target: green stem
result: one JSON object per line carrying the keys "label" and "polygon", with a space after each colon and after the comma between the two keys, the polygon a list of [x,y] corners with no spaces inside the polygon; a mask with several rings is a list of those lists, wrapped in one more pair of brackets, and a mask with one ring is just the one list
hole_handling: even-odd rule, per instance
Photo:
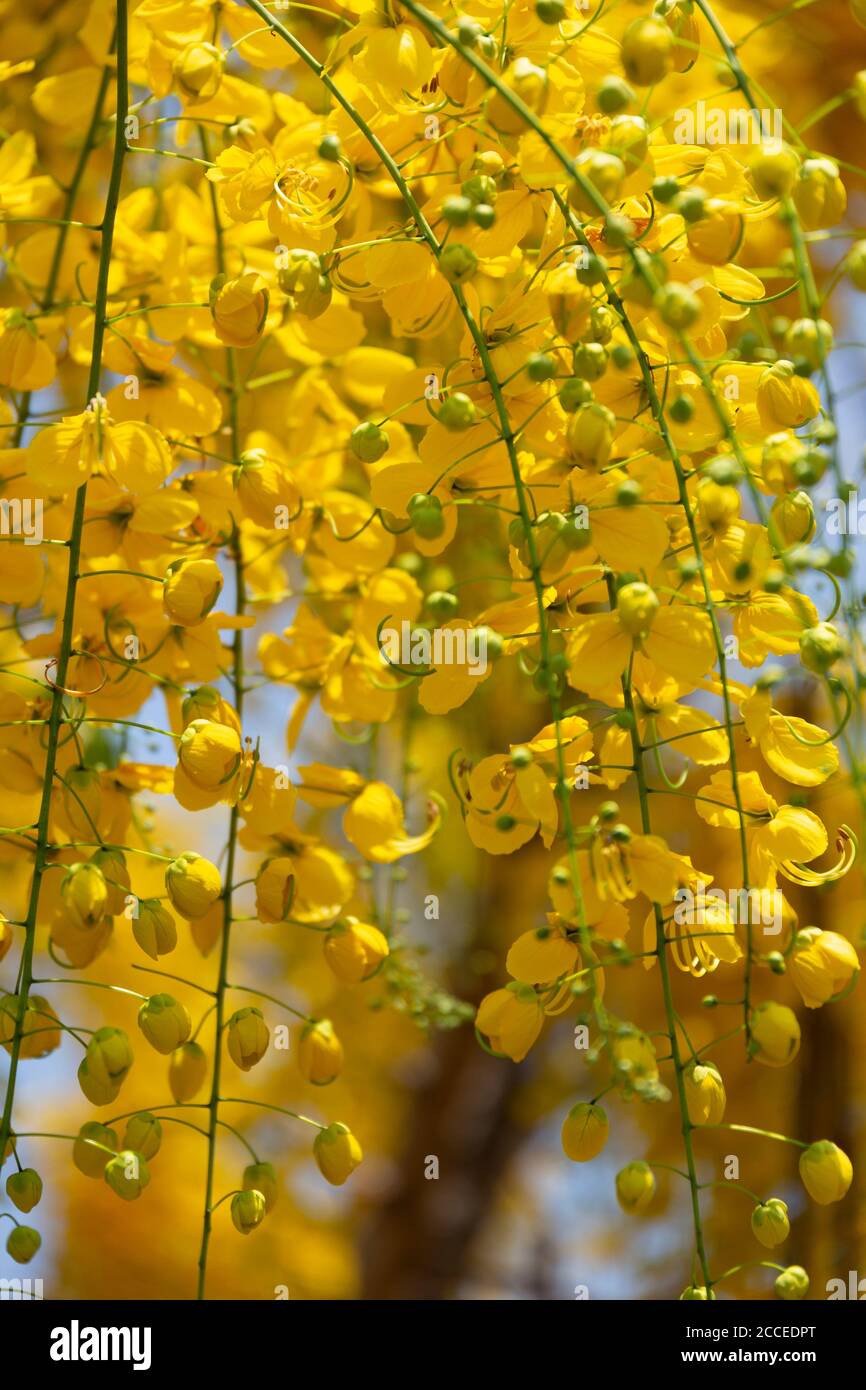
{"label": "green stem", "polygon": [[[4,1152],[10,1130],[25,1015],[32,974],[41,883],[49,851],[49,822],[60,729],[63,718],[63,692],[72,651],[75,606],[87,487],[86,482],[76,491],[71,528],[66,592],[61,625],[61,640],[49,716],[43,788],[38,819],[34,866],[25,927],[26,931],[20,970],[19,998],[0,1131],[0,1153]],[[99,390],[112,247],[126,145],[124,129],[128,106],[127,43],[127,19],[126,0],[118,0],[116,41],[117,63],[117,101],[113,155],[103,220],[94,315],[93,342],[86,400],[90,402]],[[91,138],[98,122],[95,113],[91,128]]]}
{"label": "green stem", "polygon": [[[670,1045],[680,1117],[680,1124],[689,1182],[696,1251],[707,1291],[712,1287],[709,1265],[705,1247],[700,1206],[700,1187],[697,1176],[692,1140],[693,1125],[689,1116],[684,1077],[685,1068],[680,1050],[667,947],[667,940],[662,905],[652,902],[656,928],[656,948],[661,979],[667,1027],[666,1032]],[[621,681],[625,709],[631,715],[630,730],[635,776],[637,784],[643,834],[652,834],[646,782],[643,769],[643,751],[640,741],[630,680],[624,676]],[[612,589],[610,577],[607,582]]]}
{"label": "green stem", "polygon": [[[223,927],[216,989],[215,1050],[209,1108],[208,1153],[201,1243],[198,1264],[197,1299],[204,1300],[206,1290],[207,1264],[212,1224],[212,1206],[219,1113],[225,1003],[230,942],[239,813],[236,805],[231,808],[228,832],[228,848],[223,900]],[[239,388],[234,350],[226,350],[231,448],[232,458],[236,460],[240,452],[240,440],[238,410]],[[242,630],[238,629],[233,638],[231,681],[234,704],[238,719],[242,722],[244,685]],[[235,576],[235,610],[238,615],[245,613],[246,591],[239,530],[235,524],[230,544]],[[209,183],[215,238],[217,273],[224,274],[226,265],[224,238],[215,186]],[[208,161],[207,137],[204,128],[199,129],[204,162]]]}

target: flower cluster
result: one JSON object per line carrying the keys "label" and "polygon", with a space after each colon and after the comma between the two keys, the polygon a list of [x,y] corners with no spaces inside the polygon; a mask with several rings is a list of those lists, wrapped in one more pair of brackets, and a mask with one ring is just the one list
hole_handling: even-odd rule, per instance
{"label": "flower cluster", "polygon": [[[841,167],[786,122],[779,137],[737,118],[760,105],[742,61],[773,38],[706,0],[670,0],[587,9],[575,0],[382,0],[336,9],[230,0],[95,0],[42,15],[45,30],[69,51],[58,64],[30,51],[2,67],[19,123],[0,147],[0,209],[8,274],[0,325],[3,644],[0,677],[2,853],[27,881],[0,929],[0,1042],[10,1056],[0,1134],[10,1202],[27,1215],[43,1194],[30,1152],[41,1140],[16,1126],[23,1065],[77,1042],[81,1097],[101,1114],[70,1137],[75,1168],[131,1201],[147,1188],[167,1123],[203,1116],[207,1155],[199,1291],[203,1294],[213,1215],[224,1200],[241,1235],[266,1221],[281,1190],[277,1170],[253,1151],[235,1189],[217,1195],[214,1157],[232,1087],[229,1068],[249,1073],[272,1051],[281,1010],[299,1019],[292,1046],[304,1082],[324,1088],[341,1074],[345,1048],[331,1020],[235,979],[236,923],[320,936],[323,960],[342,989],[385,988],[384,1000],[429,1026],[453,1027],[473,1012],[425,978],[378,887],[435,842],[447,804],[411,780],[419,737],[519,674],[533,731],[516,711],[512,743],[486,746],[482,721],[449,763],[450,805],[472,847],[496,857],[539,841],[548,858],[548,900],[509,946],[505,982],[481,999],[474,1022],[481,1047],[519,1063],[558,1014],[586,1027],[591,1094],[564,1115],[562,1149],[576,1163],[597,1157],[615,1123],[603,1095],[679,1108],[696,1252],[684,1298],[713,1299],[717,1287],[701,1224],[700,1130],[732,1124],[722,1071],[684,1031],[675,996],[718,970],[732,1035],[758,1065],[786,1066],[801,1046],[790,981],[809,1010],[834,1002],[855,984],[860,959],[847,936],[814,924],[821,889],[853,871],[859,831],[821,811],[824,788],[845,788],[849,821],[861,819],[866,794],[854,744],[863,687],[853,547],[817,536],[822,486],[848,497],[830,367],[835,335],[820,282],[866,291],[866,244],[848,229]],[[794,1140],[806,1193],[822,1205],[845,1197],[852,1163],[832,1140]],[[348,1125],[271,1107],[316,1129],[312,1156],[327,1183],[343,1185],[363,1159]],[[615,971],[636,962],[651,974],[666,1019],[662,1041],[617,1010]],[[114,1114],[139,1046],[166,1057],[166,1103]],[[76,1024],[71,985],[118,991],[137,1008],[137,1029]],[[660,799],[681,798],[720,848],[699,862],[653,820]],[[656,1170],[639,1158],[616,1174],[616,1199],[628,1214],[652,1207]],[[122,956],[177,991],[143,994],[79,973]],[[752,1237],[769,1250],[789,1236],[786,1202],[752,1193]],[[184,927],[216,968],[205,985],[163,969]],[[39,1250],[39,1232],[14,1220],[6,1250],[24,1264]],[[682,119],[719,87],[717,139]],[[783,1299],[806,1295],[805,1270],[768,1261]],[[262,715],[261,692],[280,693],[280,752]],[[398,725],[405,776],[397,788],[382,752]],[[170,830],[154,834],[153,798],[171,798]],[[813,266],[816,243],[832,248],[833,265]],[[73,40],[62,17],[85,13]]]}

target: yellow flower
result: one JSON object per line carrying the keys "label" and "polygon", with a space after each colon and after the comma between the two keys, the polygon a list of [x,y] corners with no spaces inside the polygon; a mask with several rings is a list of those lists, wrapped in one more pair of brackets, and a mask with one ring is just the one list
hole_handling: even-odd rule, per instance
{"label": "yellow flower", "polygon": [[188,106],[199,105],[211,99],[219,89],[223,73],[224,61],[220,50],[210,43],[198,41],[187,44],[175,59],[173,65],[173,73],[179,89]]}
{"label": "yellow flower", "polygon": [[49,385],[56,375],[57,367],[54,355],[49,347],[40,337],[34,325],[15,311],[6,311],[5,323],[0,334],[0,384],[19,391],[38,391]]}
{"label": "yellow flower", "polygon": [[805,160],[800,169],[798,179],[794,186],[792,196],[801,221],[806,230],[811,231],[833,227],[843,219],[847,205],[847,194],[839,173],[839,167],[833,160],[822,157]]}
{"label": "yellow flower", "polygon": [[576,944],[568,938],[561,926],[548,925],[522,934],[510,947],[506,960],[506,969],[513,979],[532,985],[555,981],[562,975],[574,970],[581,958]]}
{"label": "yellow flower", "polygon": [[248,1071],[262,1059],[268,1049],[270,1038],[269,1031],[260,1010],[254,1007],[246,1007],[235,1012],[228,1021],[227,1030],[227,1042],[229,1054],[234,1062],[241,1070]]}
{"label": "yellow flower", "polygon": [[178,751],[179,764],[194,785],[205,790],[212,790],[222,787],[232,779],[240,766],[242,755],[241,737],[234,728],[205,719],[197,719],[188,724],[179,740]]}
{"label": "yellow flower", "polygon": [[334,1122],[319,1131],[314,1141],[313,1150],[316,1163],[323,1176],[332,1185],[341,1186],[362,1161],[363,1156],[360,1144],[348,1127],[340,1122]]}
{"label": "yellow flower", "polygon": [[149,997],[142,1005],[138,1014],[138,1024],[147,1039],[158,1052],[168,1055],[188,1039],[192,1026],[191,1018],[185,1006],[168,994],[157,994]]}
{"label": "yellow flower", "polygon": [[757,1240],[766,1248],[771,1249],[781,1244],[787,1239],[790,1229],[786,1203],[779,1198],[773,1198],[755,1207],[751,1216],[751,1228]]}
{"label": "yellow flower", "polygon": [[538,1038],[542,1028],[544,1016],[540,1000],[531,986],[519,983],[514,983],[487,994],[479,1005],[476,1018],[476,1028],[486,1036],[493,1051],[505,1055],[515,1062],[522,1061]]}
{"label": "yellow flower", "polygon": [[651,1202],[656,1190],[656,1181],[653,1171],[645,1161],[632,1161],[617,1173],[615,1181],[617,1201],[622,1209],[629,1213],[635,1213],[642,1210]]}
{"label": "yellow flower", "polygon": [[256,878],[256,909],[259,920],[266,923],[278,923],[286,920],[292,905],[295,887],[295,860],[287,857],[277,857],[263,862]]}
{"label": "yellow flower", "polygon": [[626,585],[620,594],[625,596],[615,612],[583,615],[566,642],[569,684],[591,695],[610,693],[626,670],[633,652],[633,680],[639,687],[657,682],[660,673],[665,673],[685,690],[693,688],[714,663],[716,654],[712,625],[707,614],[698,609],[671,603],[658,606],[658,599],[645,584]]}
{"label": "yellow flower", "polygon": [[[816,814],[803,807],[789,805],[779,806],[764,788],[756,772],[739,773],[737,781],[740,802],[745,820],[751,886],[761,888],[775,888],[777,872],[797,884],[810,886],[837,881],[848,872],[856,854],[856,840],[848,827],[840,826],[836,842],[840,857],[835,865],[825,870],[809,869],[808,862],[826,852],[829,843],[826,827]],[[714,773],[709,784],[698,791],[696,806],[697,814],[710,825],[735,830],[739,829],[740,819],[730,769]]]}
{"label": "yellow flower", "polygon": [[73,923],[79,928],[93,928],[99,924],[107,911],[108,892],[104,876],[99,867],[92,863],[79,863],[70,867],[61,883],[61,897],[64,909]]}
{"label": "yellow flower", "polygon": [[751,1027],[752,1044],[756,1060],[766,1065],[778,1067],[787,1065],[798,1054],[801,1038],[800,1027],[795,1014],[789,1007],[772,1002],[765,1002],[757,1007],[752,1014]]}
{"label": "yellow flower", "polygon": [[756,686],[740,700],[740,709],[749,739],[756,744],[771,770],[788,782],[801,786],[819,786],[839,768],[839,754],[834,744],[820,728],[797,716],[780,713],[773,709],[770,691]]}
{"label": "yellow flower", "polygon": [[89,480],[97,469],[122,488],[138,492],[152,492],[161,487],[172,467],[171,452],[163,435],[149,424],[136,420],[114,423],[103,403],[39,431],[30,442],[24,460],[25,471],[33,481],[53,494],[64,496]]}
{"label": "yellow flower", "polygon": [[162,1139],[162,1124],[151,1112],[143,1111],[129,1117],[127,1121],[122,1147],[126,1149],[133,1149],[147,1160],[153,1158],[160,1150]]}
{"label": "yellow flower", "polygon": [[853,1166],[848,1156],[832,1141],[822,1140],[814,1143],[802,1152],[799,1159],[799,1169],[802,1182],[813,1200],[823,1206],[841,1200],[846,1194],[853,1179]]}
{"label": "yellow flower", "polygon": [[210,558],[184,559],[171,564],[163,586],[163,603],[165,611],[172,622],[184,627],[193,627],[203,622],[216,603],[222,590],[223,580],[218,565]]}
{"label": "yellow flower", "polygon": [[851,986],[859,972],[859,958],[852,943],[838,933],[813,927],[804,929],[796,935],[789,967],[791,976],[807,1008],[817,1008],[828,1002]]}
{"label": "yellow flower", "polygon": [[211,311],[215,332],[220,341],[230,347],[241,348],[252,346],[261,338],[267,317],[269,301],[269,293],[261,276],[255,272],[248,272],[233,279],[216,279],[211,288]]}
{"label": "yellow flower", "polygon": [[153,959],[172,952],[177,945],[177,929],[173,918],[157,899],[139,900],[137,907],[137,915],[133,917],[132,928],[134,938],[143,951]]}
{"label": "yellow flower", "polygon": [[344,816],[343,827],[346,837],[365,858],[375,863],[392,863],[406,855],[418,852],[430,844],[439,827],[441,816],[440,807],[435,803],[428,803],[429,821],[426,830],[415,836],[408,835],[405,828],[403,807],[398,796],[388,784],[376,781],[368,783],[360,794],[349,805]]}
{"label": "yellow flower", "polygon": [[762,426],[768,431],[788,428],[795,429],[804,424],[818,414],[820,409],[820,398],[814,384],[807,379],[798,375],[792,363],[783,359],[767,367],[759,381],[757,391],[757,406]]}
{"label": "yellow flower", "polygon": [[182,916],[188,919],[194,919],[204,916],[212,905],[222,895],[222,880],[218,869],[209,861],[196,853],[188,851],[183,853],[169,864],[165,877],[167,891],[173,905]]}
{"label": "yellow flower", "polygon": [[287,531],[289,522],[297,518],[302,502],[300,490],[277,441],[268,436],[264,436],[268,443],[247,448],[241,456],[234,474],[234,483],[238,498],[245,515],[263,527],[272,528],[279,524]]}
{"label": "yellow flower", "polygon": [[659,1075],[655,1049],[650,1038],[634,1029],[615,1038],[612,1047],[615,1070],[624,1087],[624,1098],[631,1099],[637,1094],[653,1090],[657,1086]]}
{"label": "yellow flower", "polygon": [[723,1080],[719,1071],[712,1063],[694,1063],[685,1070],[684,1081],[689,1117],[693,1124],[715,1125],[721,1122],[724,1116],[726,1104],[726,1094]]}
{"label": "yellow flower", "polygon": [[336,923],[327,933],[323,949],[325,961],[338,980],[345,984],[354,984],[371,978],[389,954],[390,949],[387,939],[379,929],[371,924],[363,923],[352,917],[345,917]]}
{"label": "yellow flower", "polygon": [[[56,1013],[50,1003],[41,995],[30,993],[27,999],[22,1025],[21,1057],[36,1059],[47,1055],[60,1046],[61,1034]],[[11,1055],[20,999],[18,995],[7,994],[0,999],[0,1043]]]}
{"label": "yellow flower", "polygon": [[330,1084],[341,1073],[343,1061],[343,1048],[330,1020],[323,1019],[309,1021],[301,1031],[298,1049],[298,1065],[304,1079],[311,1084],[322,1086]]}
{"label": "yellow flower", "polygon": [[169,1085],[175,1101],[180,1105],[189,1101],[199,1092],[207,1076],[207,1058],[202,1048],[193,1041],[186,1041],[172,1053],[169,1070]]}
{"label": "yellow flower", "polygon": [[[735,964],[743,953],[736,936],[735,922],[724,890],[710,889],[708,877],[690,877],[689,883],[678,891],[676,900],[663,908],[665,936],[670,943],[670,956],[677,968],[697,979],[716,970],[720,963]],[[644,950],[653,953],[657,943],[655,914],[652,910],[646,917],[644,925]],[[651,954],[644,959],[644,969],[653,969],[656,963],[656,956]]]}
{"label": "yellow flower", "polygon": [[566,1157],[576,1162],[588,1161],[597,1156],[606,1145],[609,1134],[609,1123],[606,1113],[599,1105],[588,1103],[578,1103],[569,1110],[562,1124],[561,1136],[562,1146]]}

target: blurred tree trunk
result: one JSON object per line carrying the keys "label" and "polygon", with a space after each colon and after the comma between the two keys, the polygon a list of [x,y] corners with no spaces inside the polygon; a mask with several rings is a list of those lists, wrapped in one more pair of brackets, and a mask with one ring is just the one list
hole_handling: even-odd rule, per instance
{"label": "blurred tree trunk", "polygon": [[[519,1067],[490,1057],[479,1045],[471,1024],[439,1036],[432,1045],[436,1064],[415,1092],[406,1125],[406,1139],[397,1186],[373,1214],[362,1241],[363,1297],[367,1299],[440,1299],[453,1297],[466,1273],[473,1241],[485,1226],[495,1202],[501,1179],[526,1134],[510,1120],[511,1101],[518,1087],[526,1083],[530,1059]],[[467,943],[466,956],[494,947],[495,924],[513,920],[516,899],[525,893],[527,876],[534,878],[532,853],[504,858],[492,863],[485,858],[486,881],[478,900],[476,936]],[[458,994],[475,1002],[491,986],[486,979],[480,988],[476,976],[468,990],[458,988]],[[438,1177],[427,1177],[432,1157],[438,1160]]]}

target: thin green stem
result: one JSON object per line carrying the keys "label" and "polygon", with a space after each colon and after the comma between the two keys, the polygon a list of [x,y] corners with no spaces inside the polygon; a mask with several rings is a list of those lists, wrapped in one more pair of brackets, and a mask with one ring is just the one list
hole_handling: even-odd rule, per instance
{"label": "thin green stem", "polygon": [[[0,1153],[4,1152],[10,1130],[25,1015],[32,974],[41,883],[49,851],[49,822],[61,724],[63,720],[63,693],[72,652],[75,607],[87,488],[86,482],[76,492],[70,533],[66,592],[61,623],[61,638],[48,722],[43,788],[38,819],[34,863],[20,971],[19,996],[0,1131]],[[87,402],[92,401],[99,390],[113,237],[120,192],[126,143],[124,131],[128,105],[128,84],[127,17],[126,0],[117,0],[116,77],[117,98],[113,155],[104,212],[95,301],[92,353],[87,388]],[[95,114],[91,127],[92,141],[98,121]]]}

